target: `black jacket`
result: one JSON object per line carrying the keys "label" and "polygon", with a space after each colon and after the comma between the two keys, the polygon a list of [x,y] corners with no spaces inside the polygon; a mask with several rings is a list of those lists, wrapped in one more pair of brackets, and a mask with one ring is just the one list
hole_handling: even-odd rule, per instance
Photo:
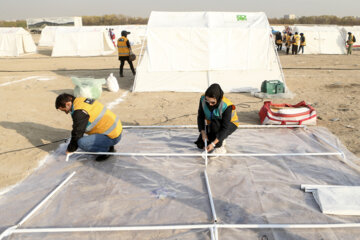
{"label": "black jacket", "polygon": [[89,116],[86,111],[79,109],[80,110],[75,110],[72,115],[73,123],[73,129],[71,133],[71,140],[67,148],[68,153],[69,152],[73,152],[77,150],[78,146],[77,142],[84,134],[88,123],[89,117]]}

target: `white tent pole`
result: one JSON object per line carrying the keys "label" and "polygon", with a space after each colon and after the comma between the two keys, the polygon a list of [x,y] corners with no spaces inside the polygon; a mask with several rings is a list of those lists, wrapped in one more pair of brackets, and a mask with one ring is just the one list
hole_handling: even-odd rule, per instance
{"label": "white tent pole", "polygon": [[[359,166],[351,161],[352,160],[348,160],[345,154],[340,148],[329,142],[329,141],[322,137],[314,133],[312,133],[313,135],[314,136],[327,144],[334,149],[338,151],[342,158],[344,163],[345,163],[352,168],[360,172],[360,166]],[[306,127],[305,130],[308,130]]]}
{"label": "white tent pole", "polygon": [[[211,156],[217,156],[238,157],[250,157],[283,156],[322,156],[341,155],[341,153],[337,152],[325,152],[321,153],[233,153],[215,154],[211,153],[206,155]],[[68,156],[80,154],[95,155],[103,155],[126,156],[146,156],[159,157],[167,156],[190,157],[203,157],[203,154],[199,153],[185,154],[187,153],[128,153],[108,152],[74,152],[70,154],[68,154]]]}
{"label": "white tent pole", "polygon": [[[207,168],[208,162],[208,157],[207,146],[208,142],[207,144],[207,139],[205,139],[204,143],[205,141],[205,168]],[[205,133],[207,137],[207,123],[206,119],[204,120],[205,124]]]}
{"label": "white tent pole", "polygon": [[206,170],[204,170],[204,174],[206,183],[207,190],[208,192],[210,204],[213,217],[213,222],[216,223],[217,221],[217,217],[215,208],[214,204],[211,190],[210,185],[207,174]]}
{"label": "white tent pole", "polygon": [[213,227],[209,228],[210,232],[211,240],[215,240],[213,228],[211,228]]}
{"label": "white tent pole", "polygon": [[7,236],[8,236],[15,232],[18,227],[19,227],[26,221],[39,209],[57,192],[74,176],[76,172],[75,171],[71,174],[64,180],[53,190],[39,203],[24,217],[20,221],[19,223],[15,225],[10,227],[3,232],[0,236],[0,240]]}
{"label": "white tent pole", "polygon": [[72,173],[64,180],[49,194],[34,208],[33,207],[32,211],[27,214],[17,225],[20,226],[28,219],[40,208],[57,192],[76,174],[76,172],[75,171]]}
{"label": "white tent pole", "polygon": [[204,229],[215,228],[234,229],[314,229],[337,228],[360,228],[360,223],[336,223],[332,224],[327,223],[323,224],[211,224],[177,225],[148,226],[139,226],[117,227],[92,227],[70,228],[34,228],[20,229],[16,229],[11,232],[15,234],[24,233],[52,233],[75,232],[100,232],[123,231],[141,231],[164,230],[169,230]]}
{"label": "white tent pole", "polygon": [[[123,129],[137,129],[135,128],[142,129],[149,129],[154,128],[152,129],[165,128],[173,129],[176,128],[196,128],[199,126],[195,125],[167,125],[147,126],[143,125],[145,126],[123,126]],[[306,128],[306,125],[239,125],[238,128]]]}
{"label": "white tent pole", "polygon": [[215,226],[214,227],[214,231],[215,239],[218,240],[219,238],[218,233],[218,229],[216,224],[214,224]]}

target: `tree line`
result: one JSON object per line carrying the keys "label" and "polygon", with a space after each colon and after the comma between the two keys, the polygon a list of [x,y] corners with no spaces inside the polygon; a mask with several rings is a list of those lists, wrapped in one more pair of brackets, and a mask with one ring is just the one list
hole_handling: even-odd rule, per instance
{"label": "tree line", "polygon": [[338,25],[347,26],[360,25],[360,18],[352,17],[354,16],[339,17],[331,15],[324,15],[320,16],[303,16],[295,19],[275,18],[270,18],[269,20],[270,24],[275,25],[284,25],[305,24],[317,24],[322,25],[320,24],[329,25]]}
{"label": "tree line", "polygon": [[[285,24],[283,25],[306,24],[315,24],[338,25],[350,26],[355,25],[360,25],[360,18],[350,16],[344,17],[340,17],[329,15],[324,15],[322,16],[303,16],[295,19],[275,18],[269,18],[269,22],[274,25],[278,25]],[[142,24],[147,24],[148,18],[135,17],[131,17],[119,14],[109,14],[111,15],[95,16],[83,16],[82,21],[84,26],[105,25],[119,25]],[[26,28],[26,20],[18,20],[16,21],[0,21],[0,27],[22,27]]]}
{"label": "tree line", "polygon": [[[82,22],[84,26],[89,26],[110,25],[121,25],[142,24],[147,24],[148,20],[148,18],[135,17],[131,17],[123,15],[111,14],[112,15],[94,16],[82,16]],[[0,27],[21,27],[25,28],[27,27],[26,20],[6,21],[0,20]]]}

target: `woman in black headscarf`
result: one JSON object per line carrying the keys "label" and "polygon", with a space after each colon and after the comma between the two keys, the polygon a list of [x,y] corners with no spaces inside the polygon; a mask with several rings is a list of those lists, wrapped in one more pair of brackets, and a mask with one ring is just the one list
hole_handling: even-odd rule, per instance
{"label": "woman in black headscarf", "polygon": [[[218,154],[222,153],[226,153],[225,145],[224,140],[237,129],[239,123],[235,107],[231,101],[225,97],[223,92],[219,84],[213,84],[206,90],[205,95],[201,96],[199,105],[197,121],[200,134],[198,139],[195,143],[198,148],[202,149],[206,146],[204,142],[206,138],[208,145],[206,150],[209,152],[215,149],[214,153]],[[205,132],[205,120],[207,125]]]}

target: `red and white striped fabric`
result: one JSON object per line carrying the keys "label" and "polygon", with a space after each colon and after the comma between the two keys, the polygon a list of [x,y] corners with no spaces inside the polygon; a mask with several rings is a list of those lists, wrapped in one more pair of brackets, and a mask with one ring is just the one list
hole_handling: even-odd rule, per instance
{"label": "red and white striped fabric", "polygon": [[285,104],[275,104],[270,101],[265,101],[263,106],[259,112],[260,120],[261,120],[261,124],[266,125],[316,125],[316,119],[317,117],[315,109],[311,106],[307,104],[303,101],[295,105]]}

